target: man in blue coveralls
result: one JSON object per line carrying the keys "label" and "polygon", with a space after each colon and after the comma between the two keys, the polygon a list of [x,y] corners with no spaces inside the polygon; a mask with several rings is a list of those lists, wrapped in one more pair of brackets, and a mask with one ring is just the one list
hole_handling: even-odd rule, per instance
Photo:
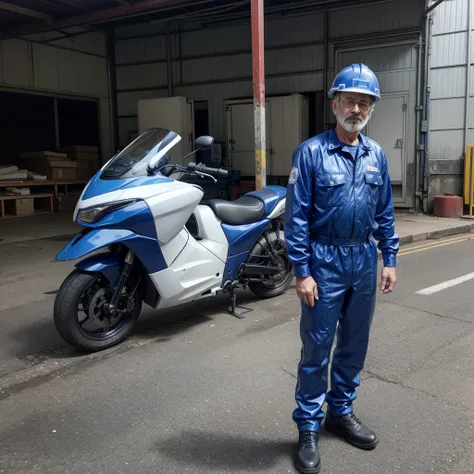
{"label": "man in blue coveralls", "polygon": [[[302,303],[300,331],[302,346],[296,391],[297,407],[292,415],[299,431],[299,445],[295,465],[301,473],[319,473],[321,465],[318,444],[320,426],[324,417],[322,406],[327,401],[327,411],[324,428],[359,448],[372,450],[378,442],[376,434],[353,414],[353,403],[366,357],[376,297],[378,257],[376,239],[383,258],[380,292],[391,293],[396,283],[396,257],[399,247],[399,238],[395,232],[392,193],[386,158],[380,146],[360,133],[370,119],[374,105],[380,98],[380,87],[375,74],[364,64],[354,64],[342,70],[336,77],[328,95],[332,100],[332,109],[337,121],[336,127],[301,144],[295,151],[287,191],[285,233],[289,257],[294,267],[297,294]],[[329,358],[337,327],[337,342],[331,369],[331,389],[327,394]]]}

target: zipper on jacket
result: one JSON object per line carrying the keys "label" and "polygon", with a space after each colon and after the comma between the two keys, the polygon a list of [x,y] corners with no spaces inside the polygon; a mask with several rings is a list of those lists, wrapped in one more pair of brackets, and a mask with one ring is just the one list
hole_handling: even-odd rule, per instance
{"label": "zipper on jacket", "polygon": [[354,237],[355,223],[355,219],[357,203],[356,194],[355,184],[356,168],[358,155],[358,151],[357,154],[354,160],[353,161],[353,181],[352,183],[353,187],[354,201],[354,205],[352,223],[351,239],[355,238]]}

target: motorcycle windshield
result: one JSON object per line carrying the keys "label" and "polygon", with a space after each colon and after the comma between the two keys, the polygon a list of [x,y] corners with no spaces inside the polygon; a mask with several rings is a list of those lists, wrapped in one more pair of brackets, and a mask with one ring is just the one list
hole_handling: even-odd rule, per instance
{"label": "motorcycle windshield", "polygon": [[146,131],[138,137],[106,164],[101,174],[101,179],[122,179],[139,177],[147,175],[147,166],[150,164],[156,164],[161,157],[166,156],[164,155],[182,139],[179,134],[166,129],[158,128],[154,128]]}

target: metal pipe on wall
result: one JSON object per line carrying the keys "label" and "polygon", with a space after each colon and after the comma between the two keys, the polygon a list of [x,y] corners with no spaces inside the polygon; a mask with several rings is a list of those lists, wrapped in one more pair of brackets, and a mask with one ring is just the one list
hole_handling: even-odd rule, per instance
{"label": "metal pipe on wall", "polygon": [[[433,22],[432,11],[445,0],[438,0],[431,4],[430,0],[426,0],[425,12],[423,17],[424,23],[424,67],[423,90],[423,117],[424,123],[423,134],[423,161],[422,165],[423,173],[423,184],[422,188],[423,208],[423,213],[428,213],[429,183],[429,177],[430,155],[429,146],[430,124],[430,95],[431,93],[430,84],[432,32],[432,26]],[[470,11],[469,9],[468,21],[470,24]],[[470,69],[470,57],[468,63],[468,69]],[[468,0],[469,8],[471,0]]]}
{"label": "metal pipe on wall", "polygon": [[463,152],[465,155],[468,142],[469,121],[470,111],[470,91],[471,69],[471,32],[472,28],[471,21],[471,1],[473,0],[468,0],[467,5],[467,19],[468,23],[467,46],[466,76],[465,110],[465,120],[464,139],[464,143]]}
{"label": "metal pipe on wall", "polygon": [[[429,14],[429,13],[442,3],[445,1],[443,0],[437,0],[430,6],[425,10],[425,15]],[[469,1],[471,0],[467,0]]]}
{"label": "metal pipe on wall", "polygon": [[324,66],[323,89],[323,104],[324,130],[328,129],[327,128],[328,118],[328,107],[326,97],[327,92],[328,88],[328,81],[329,51],[329,12],[327,4],[324,11]]}
{"label": "metal pipe on wall", "polygon": [[172,67],[172,63],[171,40],[171,35],[169,25],[166,26],[167,33],[165,38],[166,48],[167,70],[167,81],[168,93],[168,97],[173,97],[173,86]]}
{"label": "metal pipe on wall", "polygon": [[254,120],[255,142],[255,160],[256,182],[256,189],[260,190],[266,186],[266,131],[265,108],[265,83],[264,60],[264,0],[251,0],[252,51],[253,69]]}
{"label": "metal pipe on wall", "polygon": [[430,109],[430,64],[432,32],[432,18],[431,14],[425,15],[425,62],[424,69],[425,73],[424,86],[424,120],[426,124],[426,131],[424,134],[424,144],[423,181],[423,212],[428,213],[429,172],[429,131]]}
{"label": "metal pipe on wall", "polygon": [[183,78],[183,64],[182,43],[182,33],[181,24],[179,21],[177,26],[178,30],[178,50],[179,70],[179,84],[182,85],[184,81]]}
{"label": "metal pipe on wall", "polygon": [[415,134],[416,138],[415,163],[415,209],[418,213],[421,208],[421,195],[422,183],[420,182],[421,164],[421,151],[419,148],[422,136],[421,130],[422,110],[421,100],[422,84],[422,56],[423,40],[422,33],[420,33],[417,46],[418,57],[417,58],[417,75],[416,98],[416,118],[415,123],[416,129]]}

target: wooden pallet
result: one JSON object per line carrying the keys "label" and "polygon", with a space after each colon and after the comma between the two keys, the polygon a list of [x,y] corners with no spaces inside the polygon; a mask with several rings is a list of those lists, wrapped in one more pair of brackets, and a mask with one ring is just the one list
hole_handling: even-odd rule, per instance
{"label": "wooden pallet", "polygon": [[[32,180],[14,181],[5,181],[0,180],[0,218],[5,218],[6,216],[5,201],[16,199],[42,199],[49,198],[49,203],[48,207],[53,213],[56,209],[55,206],[56,206],[60,196],[67,196],[72,190],[77,190],[76,186],[79,186],[80,192],[87,183],[87,181],[79,180],[40,180],[36,181]],[[24,187],[33,188],[44,187],[44,189],[37,190],[38,192],[27,195],[1,195],[1,189],[9,187],[26,188]]]}

